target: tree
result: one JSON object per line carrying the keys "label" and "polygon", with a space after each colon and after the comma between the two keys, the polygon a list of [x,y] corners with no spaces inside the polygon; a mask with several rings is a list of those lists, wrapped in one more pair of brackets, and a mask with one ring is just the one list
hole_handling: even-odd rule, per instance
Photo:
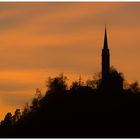
{"label": "tree", "polygon": [[92,77],[91,81],[90,79],[86,81],[87,86],[88,86],[94,89],[99,88],[101,83],[101,73],[97,73]]}
{"label": "tree", "polygon": [[136,81],[131,84],[130,85],[129,90],[133,93],[137,93],[135,94],[140,93],[140,89],[139,85],[137,81]]}
{"label": "tree", "polygon": [[15,114],[13,116],[13,122],[14,124],[20,119],[21,115],[20,109],[16,109]]}
{"label": "tree", "polygon": [[48,91],[50,92],[61,91],[65,91],[67,88],[67,82],[66,84],[67,77],[62,74],[61,73],[58,77],[52,78],[49,77],[47,83]]}
{"label": "tree", "polygon": [[114,91],[119,91],[123,90],[123,85],[124,79],[123,74],[118,72],[115,68],[111,67],[110,69],[109,80],[110,89],[112,89]]}
{"label": "tree", "polygon": [[6,128],[12,126],[12,122],[13,122],[12,118],[12,114],[9,112],[8,112],[5,117],[3,123],[3,124]]}
{"label": "tree", "polygon": [[84,81],[83,83],[81,75],[79,77],[78,84],[79,86],[83,86],[84,85]]}
{"label": "tree", "polygon": [[25,117],[30,111],[31,110],[29,105],[30,104],[26,103],[22,112],[22,117]]}
{"label": "tree", "polygon": [[72,83],[70,87],[70,90],[74,91],[78,90],[80,86],[79,87],[79,82],[75,81],[73,82]]}
{"label": "tree", "polygon": [[33,98],[31,107],[30,107],[32,111],[34,111],[38,109],[39,107],[39,101],[40,101],[42,97],[41,91],[38,87],[36,90],[35,97]]}

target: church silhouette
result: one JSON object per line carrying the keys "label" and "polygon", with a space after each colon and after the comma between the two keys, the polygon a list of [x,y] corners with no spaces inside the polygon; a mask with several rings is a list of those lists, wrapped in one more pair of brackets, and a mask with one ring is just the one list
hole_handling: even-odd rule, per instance
{"label": "church silhouette", "polygon": [[31,105],[26,106],[21,113],[20,110],[16,110],[13,116],[9,111],[5,117],[0,124],[0,137],[38,138],[46,137],[47,138],[105,138],[136,137],[140,137],[140,133],[139,129],[140,123],[140,88],[135,84],[131,84],[128,89],[123,88],[123,83],[124,79],[122,75],[115,69],[110,66],[110,53],[107,36],[107,29],[105,25],[104,40],[101,59],[102,61],[102,67],[101,71],[102,77],[98,79],[98,82],[93,80],[89,82],[96,82],[96,86],[87,85],[82,84],[81,77],[80,77],[79,81],[73,82],[69,88],[67,88],[67,84],[63,74],[59,76],[48,80],[48,89],[43,97],[39,96],[33,99]]}
{"label": "church silhouette", "polygon": [[115,69],[111,69],[110,66],[110,51],[108,46],[107,33],[106,24],[105,26],[104,42],[104,43],[102,51],[102,71],[101,69],[102,73],[102,80],[101,85],[103,90],[105,91],[109,90],[110,91],[111,89],[116,91],[116,90],[118,91],[119,89],[119,91],[123,89],[123,79],[120,75]]}
{"label": "church silhouette", "polygon": [[[107,36],[106,26],[105,25],[105,30],[104,41],[104,45],[102,51],[102,82],[103,84],[107,84],[109,79],[110,67],[110,52],[108,47],[108,43]],[[108,85],[103,85],[106,86]]]}

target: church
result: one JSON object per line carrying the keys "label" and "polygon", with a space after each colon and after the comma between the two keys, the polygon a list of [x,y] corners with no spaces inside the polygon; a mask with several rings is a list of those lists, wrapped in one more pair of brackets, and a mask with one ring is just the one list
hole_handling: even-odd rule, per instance
{"label": "church", "polygon": [[123,88],[123,79],[121,75],[119,75],[121,74],[116,71],[118,70],[112,69],[110,67],[110,51],[108,45],[107,34],[107,30],[105,25],[104,43],[102,51],[102,67],[101,65],[102,69],[101,72],[102,74],[101,85],[104,91],[105,90],[111,90],[115,91],[122,90]]}

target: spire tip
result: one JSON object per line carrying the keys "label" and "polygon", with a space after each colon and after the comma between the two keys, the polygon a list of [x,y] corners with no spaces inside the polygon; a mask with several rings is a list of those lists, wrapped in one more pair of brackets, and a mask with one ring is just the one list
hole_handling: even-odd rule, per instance
{"label": "spire tip", "polygon": [[105,31],[106,29],[106,23],[105,25]]}

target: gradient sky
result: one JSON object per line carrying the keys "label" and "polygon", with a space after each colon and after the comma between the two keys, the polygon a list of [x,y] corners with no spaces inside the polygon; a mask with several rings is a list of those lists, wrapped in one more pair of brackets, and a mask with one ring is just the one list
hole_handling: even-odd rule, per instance
{"label": "gradient sky", "polygon": [[140,82],[140,62],[139,64],[140,56],[140,2],[119,2],[99,3],[95,2],[85,3],[63,3],[61,2],[57,3],[53,2],[37,3],[8,3],[0,2],[0,112],[0,120],[4,117],[6,112],[13,111],[17,108],[22,108],[25,103],[30,101],[34,96],[36,88],[41,88],[43,93],[45,90],[45,82],[49,76],[55,76],[63,72],[69,79],[69,81],[78,79],[79,75],[81,74],[83,78],[91,78],[94,73],[100,72],[101,66],[101,50],[103,46],[104,32],[104,25],[107,24],[108,39],[111,56],[111,64],[120,71],[124,73],[125,78],[128,82],[132,82],[136,80]]}

